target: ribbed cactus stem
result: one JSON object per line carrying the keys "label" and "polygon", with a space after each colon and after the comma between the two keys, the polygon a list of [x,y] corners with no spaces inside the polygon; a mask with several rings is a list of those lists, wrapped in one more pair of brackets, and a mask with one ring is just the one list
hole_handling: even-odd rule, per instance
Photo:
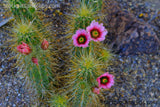
{"label": "ribbed cactus stem", "polygon": [[[34,6],[33,8],[33,2],[28,1],[30,0],[9,0],[10,6],[10,8],[13,14],[17,21],[18,20],[27,20],[25,19],[29,20],[33,20],[36,16],[33,16],[36,14],[34,13],[36,9],[35,8]],[[30,4],[32,3],[32,5]]]}

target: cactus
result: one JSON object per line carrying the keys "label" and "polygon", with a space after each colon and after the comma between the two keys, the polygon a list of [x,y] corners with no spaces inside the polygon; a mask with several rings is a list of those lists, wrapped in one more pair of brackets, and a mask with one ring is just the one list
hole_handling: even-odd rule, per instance
{"label": "cactus", "polygon": [[[96,80],[102,73],[104,73],[105,68],[109,65],[109,61],[112,57],[112,55],[105,45],[100,42],[98,42],[90,41],[88,48],[76,47],[73,45],[71,45],[72,48],[70,53],[72,56],[71,61],[71,65],[69,66],[69,70],[67,75],[61,77],[63,78],[67,81],[65,85],[65,88],[61,91],[65,90],[66,92],[62,94],[69,96],[68,97],[68,101],[72,107],[80,106],[83,107],[97,106],[101,105],[99,95],[96,94],[93,90],[94,87],[97,87],[98,84]],[[67,27],[66,34],[68,34],[67,38],[69,39],[68,43],[73,44],[73,41],[71,41],[72,36],[74,35],[77,30],[81,29],[85,29],[90,25],[93,20],[102,20],[103,16],[100,15],[99,11],[102,4],[102,0],[93,1],[89,0],[81,0],[79,8],[73,9],[75,11],[71,14],[73,15],[68,15],[67,18],[68,24],[66,25]]]}
{"label": "cactus", "polygon": [[[44,95],[46,89],[47,90],[48,90],[50,85],[50,81],[52,80],[53,73],[52,75],[52,70],[51,68],[56,65],[50,62],[54,62],[56,61],[52,58],[52,54],[51,50],[47,49],[48,50],[43,50],[41,47],[42,41],[44,37],[42,36],[44,36],[42,32],[38,32],[40,31],[34,26],[32,22],[27,22],[29,23],[24,22],[22,23],[17,23],[17,26],[14,26],[12,35],[11,35],[13,39],[10,40],[9,43],[13,43],[11,46],[12,50],[17,53],[15,56],[17,60],[16,66],[18,67],[20,74],[21,74],[30,78],[31,84],[29,85],[32,85],[34,83],[35,88],[36,86],[37,92],[40,96]],[[31,52],[27,55],[23,55],[22,53],[18,53],[16,47],[21,44],[22,41],[27,44],[28,44],[31,49]],[[37,60],[38,58],[38,64],[35,64],[32,60],[32,59],[34,56]]]}
{"label": "cactus", "polygon": [[[67,44],[73,44],[72,37],[78,29],[86,29],[86,27],[90,25],[93,20],[99,20],[101,22],[102,19],[103,21],[103,16],[100,12],[100,8],[102,4],[102,0],[82,0],[80,1],[80,5],[76,10],[74,6],[73,13],[69,14],[66,15],[67,22],[66,27],[67,27],[66,32],[67,36],[65,37],[69,39],[67,42],[69,43]],[[100,59],[103,60],[108,63],[108,61],[111,57],[110,51],[108,50],[104,44],[100,43],[91,42],[89,45],[86,49],[78,47],[74,47],[73,45],[70,45],[72,49],[71,50],[72,52],[70,53],[74,56],[75,55],[79,56],[82,51],[86,51],[90,50],[91,51],[95,54],[98,59],[99,55],[104,56]],[[90,49],[91,48],[93,49]]]}
{"label": "cactus", "polygon": [[53,94],[49,102],[50,102],[50,107],[70,107],[68,106],[67,105],[67,101],[66,97],[62,96],[63,95]]}
{"label": "cactus", "polygon": [[66,16],[68,24],[67,22],[66,26],[68,29],[66,30],[66,34],[71,34],[68,36],[72,36],[75,31],[80,28],[84,29],[90,24],[93,19],[97,19],[100,18],[96,16],[96,10],[95,12],[93,8],[95,7],[89,6],[84,2],[84,0],[81,2],[80,1],[80,6],[77,6],[80,8],[73,9],[73,11],[72,15],[68,14]]}
{"label": "cactus", "polygon": [[101,74],[103,73],[103,69],[105,65],[102,61],[97,59],[96,56],[90,53],[89,55],[87,54],[85,54],[81,53],[83,54],[80,58],[78,57],[74,57],[74,59],[70,62],[72,62],[71,69],[69,72],[70,73],[63,78],[66,78],[68,81],[66,85],[68,88],[66,92],[66,95],[67,93],[69,100],[73,107],[77,106],[79,107],[79,106],[83,107],[99,105],[100,104],[99,100],[98,95],[92,92],[92,88],[96,86],[97,86],[96,78]]}
{"label": "cactus", "polygon": [[29,20],[33,20],[35,17],[35,9],[36,11],[35,7],[32,6],[30,2],[30,0],[9,0],[8,3],[9,1],[10,8],[12,12],[16,19],[17,20],[25,19]]}
{"label": "cactus", "polygon": [[[93,20],[101,20],[103,16],[99,16],[98,13],[102,4],[102,0],[81,0],[79,8],[75,9],[74,13],[70,17],[66,17],[69,24],[66,24],[67,28],[66,34],[68,34],[67,39],[69,39],[65,45],[67,46],[65,47],[57,43],[55,38],[51,37],[36,14],[35,7],[30,5],[29,0],[26,1],[22,0],[9,0],[11,10],[16,20],[14,27],[13,26],[12,38],[9,42],[12,50],[17,54],[13,57],[17,59],[16,65],[19,71],[19,74],[23,75],[27,80],[29,82],[30,86],[35,88],[37,93],[40,100],[45,99],[49,100],[50,107],[65,107],[69,105],[74,107],[79,106],[83,107],[88,106],[94,106],[101,105],[100,102],[98,92],[93,91],[93,88],[97,87],[98,83],[96,82],[96,78],[101,75],[108,64],[111,54],[105,46],[100,42],[93,42],[92,40],[87,48],[77,47],[73,46],[71,42],[71,38],[75,32],[79,29],[86,29],[90,24]],[[64,56],[64,53],[70,54],[70,60],[68,60],[68,56]],[[47,40],[52,39],[52,44],[49,44]],[[25,5],[29,6],[28,8],[24,8],[21,6]],[[65,49],[70,49],[69,52],[64,52]],[[54,94],[48,95],[51,91]],[[62,64],[58,67],[57,63]],[[67,64],[66,67],[62,65]],[[62,67],[64,69],[58,69]],[[61,70],[61,73],[57,72]],[[64,71],[67,69],[69,71]],[[63,93],[61,92],[66,91]],[[19,53],[16,52],[19,51]]]}
{"label": "cactus", "polygon": [[[103,16],[99,11],[101,11],[99,10],[101,9],[96,7],[101,7],[100,5],[102,2],[102,0],[93,0],[95,1],[89,0],[81,0],[80,5],[81,6],[76,6],[79,8],[73,9],[73,13],[69,14],[66,15],[67,22],[66,27],[67,28],[65,33],[67,34],[67,38],[69,39],[68,43],[72,44],[71,37],[72,39],[73,34],[75,34],[76,30],[81,29],[86,29],[86,27],[90,25],[90,23],[94,20],[102,20]],[[74,51],[74,53],[78,54],[76,50],[79,50],[79,48],[77,49],[76,47],[72,47]]]}
{"label": "cactus", "polygon": [[102,0],[81,0],[82,3],[83,1],[86,5],[90,5],[90,3],[92,7],[95,7],[93,8],[95,12],[96,11],[97,11],[101,10],[102,4]]}
{"label": "cactus", "polygon": [[[54,41],[54,40],[53,37],[50,37],[50,34],[45,28],[47,25],[41,25],[42,23],[38,18],[38,17],[35,11],[35,8],[31,6],[29,0],[9,0],[10,5],[9,5],[12,12],[16,20],[13,22],[12,27],[11,39],[6,42],[8,43],[10,48],[15,52],[15,56],[11,57],[17,59],[15,66],[18,68],[18,75],[22,75],[26,80],[26,86],[33,89],[29,89],[34,91],[36,95],[38,99],[39,97],[40,103],[44,98],[44,100],[48,98],[48,93],[51,88],[53,84],[52,81],[54,81],[53,77],[54,77],[53,71],[54,73],[57,69],[55,68],[57,61],[53,56],[55,56],[54,47],[54,45],[49,43]],[[26,8],[21,6],[24,6],[25,4]],[[48,40],[53,40],[48,42]],[[25,11],[22,10],[25,9]],[[14,7],[17,6],[19,7]]]}

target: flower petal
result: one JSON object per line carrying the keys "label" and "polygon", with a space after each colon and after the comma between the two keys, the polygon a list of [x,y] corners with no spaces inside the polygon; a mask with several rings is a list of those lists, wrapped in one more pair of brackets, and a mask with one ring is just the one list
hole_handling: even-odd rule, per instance
{"label": "flower petal", "polygon": [[[115,85],[114,84],[114,76],[110,74],[107,72],[103,74],[99,77],[97,79],[98,84],[100,88],[108,89],[112,87],[111,86]],[[104,85],[101,81],[101,78],[105,78],[104,77],[108,78],[108,82],[105,84]]]}
{"label": "flower petal", "polygon": [[[74,46],[79,47],[83,47],[84,48],[88,47],[89,41],[90,41],[88,33],[83,29],[80,29],[75,32],[77,33],[73,35],[72,38]],[[79,42],[79,37],[80,37],[84,38],[84,42]]]}
{"label": "flower petal", "polygon": [[[90,25],[90,27],[89,25],[86,29],[90,37],[90,39],[96,42],[105,40],[105,37],[108,32],[103,25],[103,23],[100,24],[94,20],[93,20]],[[99,36],[95,37],[92,35],[92,31],[95,30],[99,31]]]}

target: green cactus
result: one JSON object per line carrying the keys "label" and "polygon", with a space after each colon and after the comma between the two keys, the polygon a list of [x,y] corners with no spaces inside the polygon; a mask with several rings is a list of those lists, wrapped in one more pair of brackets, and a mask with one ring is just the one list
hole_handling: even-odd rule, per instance
{"label": "green cactus", "polygon": [[[32,7],[29,1],[30,0],[9,0],[11,10],[16,20],[14,22],[11,37],[13,38],[7,42],[12,43],[10,46],[15,53],[17,53],[17,54],[13,57],[17,59],[16,65],[19,71],[18,70],[19,75],[21,75],[25,77],[28,84],[28,86],[32,88],[31,90],[35,90],[36,95],[39,99],[40,102],[45,101],[51,98],[52,101],[57,103],[56,104],[56,106],[60,107],[66,105],[64,101],[63,105],[60,100],[64,98],[60,96],[59,96],[57,101],[56,97],[54,98],[48,94],[56,90],[56,86],[59,81],[54,79],[57,79],[57,73],[59,66],[56,64],[61,61],[59,60],[62,59],[67,56],[63,56],[63,49],[59,48],[64,48],[54,37],[49,34],[53,34],[49,32],[48,32],[46,28],[44,27],[48,26],[48,23],[43,24],[37,15],[34,6],[32,10]],[[18,53],[16,47],[22,43],[23,42],[27,44],[28,44],[31,49],[31,53],[27,55],[23,55],[22,53]],[[49,42],[52,42],[47,50],[43,50],[41,47],[42,41],[44,38],[48,40],[53,40]],[[39,60],[38,61],[38,65],[34,63],[33,64],[32,58],[34,57]],[[25,8],[21,7],[24,5],[29,7],[30,8]],[[54,103],[51,103],[51,107],[55,105]],[[25,9],[25,11],[22,10]]]}
{"label": "green cactus", "polygon": [[69,107],[67,104],[67,100],[64,96],[56,94],[53,94],[51,97],[50,102],[49,100],[50,104],[50,107]]}
{"label": "green cactus", "polygon": [[[43,50],[41,46],[42,43],[44,39],[50,39],[48,31],[44,28],[45,25],[42,27],[40,20],[39,20],[34,7],[32,7],[29,0],[9,0],[10,6],[10,8],[16,20],[15,20],[13,25],[11,37],[13,38],[8,41],[8,42],[13,51],[18,54],[12,57],[17,58],[16,66],[18,69],[20,74],[24,76],[28,82],[30,86],[35,88],[37,95],[38,98],[43,98],[43,96],[47,95],[48,91],[52,85],[51,81],[55,81],[53,79],[53,73],[55,69],[56,62],[55,58],[53,58],[54,53],[51,47],[55,47],[51,44],[47,50]],[[19,44],[20,46],[22,42],[28,44],[31,49],[31,53],[27,55],[23,55],[21,52],[17,53],[17,49],[16,49]],[[32,59],[33,57],[37,59],[38,59],[38,65],[34,63],[33,63]],[[25,10],[25,11],[22,10],[26,9]]]}
{"label": "green cactus", "polygon": [[[11,35],[13,39],[10,40],[9,43],[13,43],[11,46],[12,50],[18,54],[17,55],[13,57],[16,57],[17,61],[16,65],[20,68],[22,68],[23,69],[19,69],[19,72],[28,78],[29,76],[31,84],[29,85],[34,85],[37,90],[37,93],[40,95],[38,96],[42,96],[44,95],[46,90],[49,90],[50,86],[50,81],[53,81],[53,77],[52,69],[54,65],[55,67],[55,63],[50,63],[52,62],[56,62],[52,56],[53,55],[50,49],[44,50],[41,47],[42,41],[45,37],[43,33],[44,32],[39,32],[39,30],[35,27],[33,23],[29,22],[22,22],[24,23],[19,23],[15,24],[18,26],[14,26],[13,29],[12,35]],[[31,49],[31,53],[28,55],[22,55],[21,53],[17,53],[17,49],[15,48],[22,43],[20,42],[23,42],[29,45]],[[38,65],[37,65],[32,61],[32,57],[34,57],[38,59]]]}
{"label": "green cactus", "polygon": [[68,88],[66,92],[69,98],[69,100],[73,107],[77,107],[75,106],[82,107],[86,107],[94,105],[100,105],[98,95],[92,92],[92,88],[98,85],[96,81],[97,77],[104,73],[103,70],[105,64],[100,60],[97,59],[94,55],[90,53],[89,55],[85,54],[84,54],[79,58],[80,57],[76,57],[71,61],[72,63],[69,73],[66,77],[68,81],[66,85]]}
{"label": "green cactus", "polygon": [[[63,78],[67,81],[65,85],[66,89],[66,93],[63,94],[69,97],[68,101],[72,107],[92,107],[101,105],[99,95],[95,94],[92,90],[93,87],[97,87],[98,84],[96,80],[102,73],[104,73],[105,68],[109,65],[109,60],[111,59],[112,55],[110,52],[103,43],[90,41],[89,46],[90,47],[85,48],[72,46],[71,52],[70,53],[72,56],[71,60],[71,64],[69,67],[68,75],[61,77]],[[68,23],[66,32],[68,35],[69,40],[68,43],[73,44],[73,41],[71,41],[72,36],[75,34],[76,30],[81,29],[86,29],[86,27],[90,25],[90,23],[94,20],[102,20],[103,16],[97,16],[101,13],[99,13],[102,3],[102,0],[81,0],[79,8],[73,9],[73,14],[68,16],[67,19]]]}
{"label": "green cactus", "polygon": [[87,5],[84,1],[84,0],[81,1],[83,2],[80,2],[80,4],[79,8],[73,9],[73,15],[66,15],[68,23],[66,26],[66,27],[70,29],[65,32],[68,33],[75,33],[75,31],[79,29],[79,28],[84,29],[91,23],[91,21],[99,18],[99,15],[97,18],[96,13],[97,11],[94,10],[94,7],[92,1],[90,5]]}
{"label": "green cactus", "polygon": [[[72,37],[78,29],[86,29],[86,27],[90,25],[90,23],[94,20],[102,20],[103,16],[101,15],[100,14],[100,8],[96,8],[99,6],[101,7],[100,5],[102,4],[102,0],[93,0],[95,1],[89,0],[81,0],[80,5],[76,7],[78,7],[79,8],[74,8],[73,11],[72,15],[66,15],[66,18],[68,23],[66,24],[67,30],[66,28],[66,33],[68,36],[66,37],[70,39],[69,41],[70,41]],[[79,55],[79,50],[85,50],[82,48],[73,47],[72,55],[77,54],[75,55]],[[70,42],[69,42],[69,43],[73,44]]]}
{"label": "green cactus", "polygon": [[95,12],[96,11],[102,10],[101,9],[102,5],[102,1],[104,0],[81,0],[82,3],[83,1],[86,5],[90,5],[95,8],[93,8]]}
{"label": "green cactus", "polygon": [[[9,0],[11,10],[17,22],[15,24],[13,28],[12,40],[9,41],[14,44],[11,45],[13,51],[17,52],[16,47],[21,44],[22,41],[26,43],[31,47],[32,51],[29,55],[22,55],[21,53],[17,53],[15,57],[18,59],[16,64],[19,68],[19,72],[23,75],[28,79],[29,78],[30,85],[35,87],[39,98],[43,98],[50,92],[55,92],[57,93],[46,97],[47,100],[49,97],[49,103],[51,107],[64,107],[71,106],[75,107],[79,106],[83,107],[88,106],[94,106],[100,104],[98,95],[92,92],[93,87],[97,86],[96,78],[102,74],[104,69],[108,63],[111,56],[110,52],[106,49],[102,43],[90,43],[89,47],[85,49],[71,46],[71,50],[70,53],[72,57],[70,61],[66,60],[71,63],[67,63],[63,59],[65,54],[61,54],[61,49],[52,49],[54,46],[61,47],[57,45],[51,45],[48,50],[43,50],[41,47],[42,40],[45,38],[50,39],[50,38],[54,41],[52,37],[48,37],[49,35],[46,31],[41,22],[36,14],[35,7],[31,6],[29,0]],[[74,11],[74,15],[68,18],[69,25],[67,23],[67,29],[70,29],[65,33],[70,34],[69,38],[71,41],[71,36],[80,28],[85,29],[91,22],[93,20],[101,19],[101,17],[97,16],[97,12],[100,10],[101,0],[98,2],[90,0],[82,0],[79,7]],[[58,57],[58,59],[62,59],[68,68],[69,69],[65,68],[64,72],[60,73],[54,72],[58,69],[57,60],[53,57]],[[34,57],[38,59],[38,65],[32,62],[32,58]],[[59,84],[62,80],[66,82],[63,84]],[[21,7],[27,4],[28,8]],[[70,48],[70,45],[67,44],[67,48]],[[65,89],[66,92],[62,93]],[[58,52],[56,51],[60,51],[60,55]],[[67,69],[70,71],[65,71]],[[65,49],[65,47],[61,48]],[[63,96],[69,97],[67,98]]]}
{"label": "green cactus", "polygon": [[10,8],[16,20],[26,19],[29,20],[33,20],[35,17],[35,9],[36,11],[35,7],[32,6],[30,2],[30,0],[9,0],[9,2]]}

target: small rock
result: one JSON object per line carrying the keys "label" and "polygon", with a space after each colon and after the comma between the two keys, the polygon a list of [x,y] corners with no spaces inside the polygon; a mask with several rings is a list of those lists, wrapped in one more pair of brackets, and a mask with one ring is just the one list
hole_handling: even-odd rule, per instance
{"label": "small rock", "polygon": [[[123,11],[119,6],[118,8],[118,4],[115,0],[114,2],[111,0],[105,0],[106,3],[104,3],[103,11],[103,12],[108,15],[105,17],[107,17],[105,21],[109,32],[108,37],[106,40],[106,42],[110,44],[108,45],[119,54],[122,55],[130,55],[149,54],[157,54],[160,46],[160,41],[155,32],[153,31],[151,26],[150,25],[143,22],[141,22],[132,14],[127,11]],[[110,11],[111,10],[113,11]]]}

